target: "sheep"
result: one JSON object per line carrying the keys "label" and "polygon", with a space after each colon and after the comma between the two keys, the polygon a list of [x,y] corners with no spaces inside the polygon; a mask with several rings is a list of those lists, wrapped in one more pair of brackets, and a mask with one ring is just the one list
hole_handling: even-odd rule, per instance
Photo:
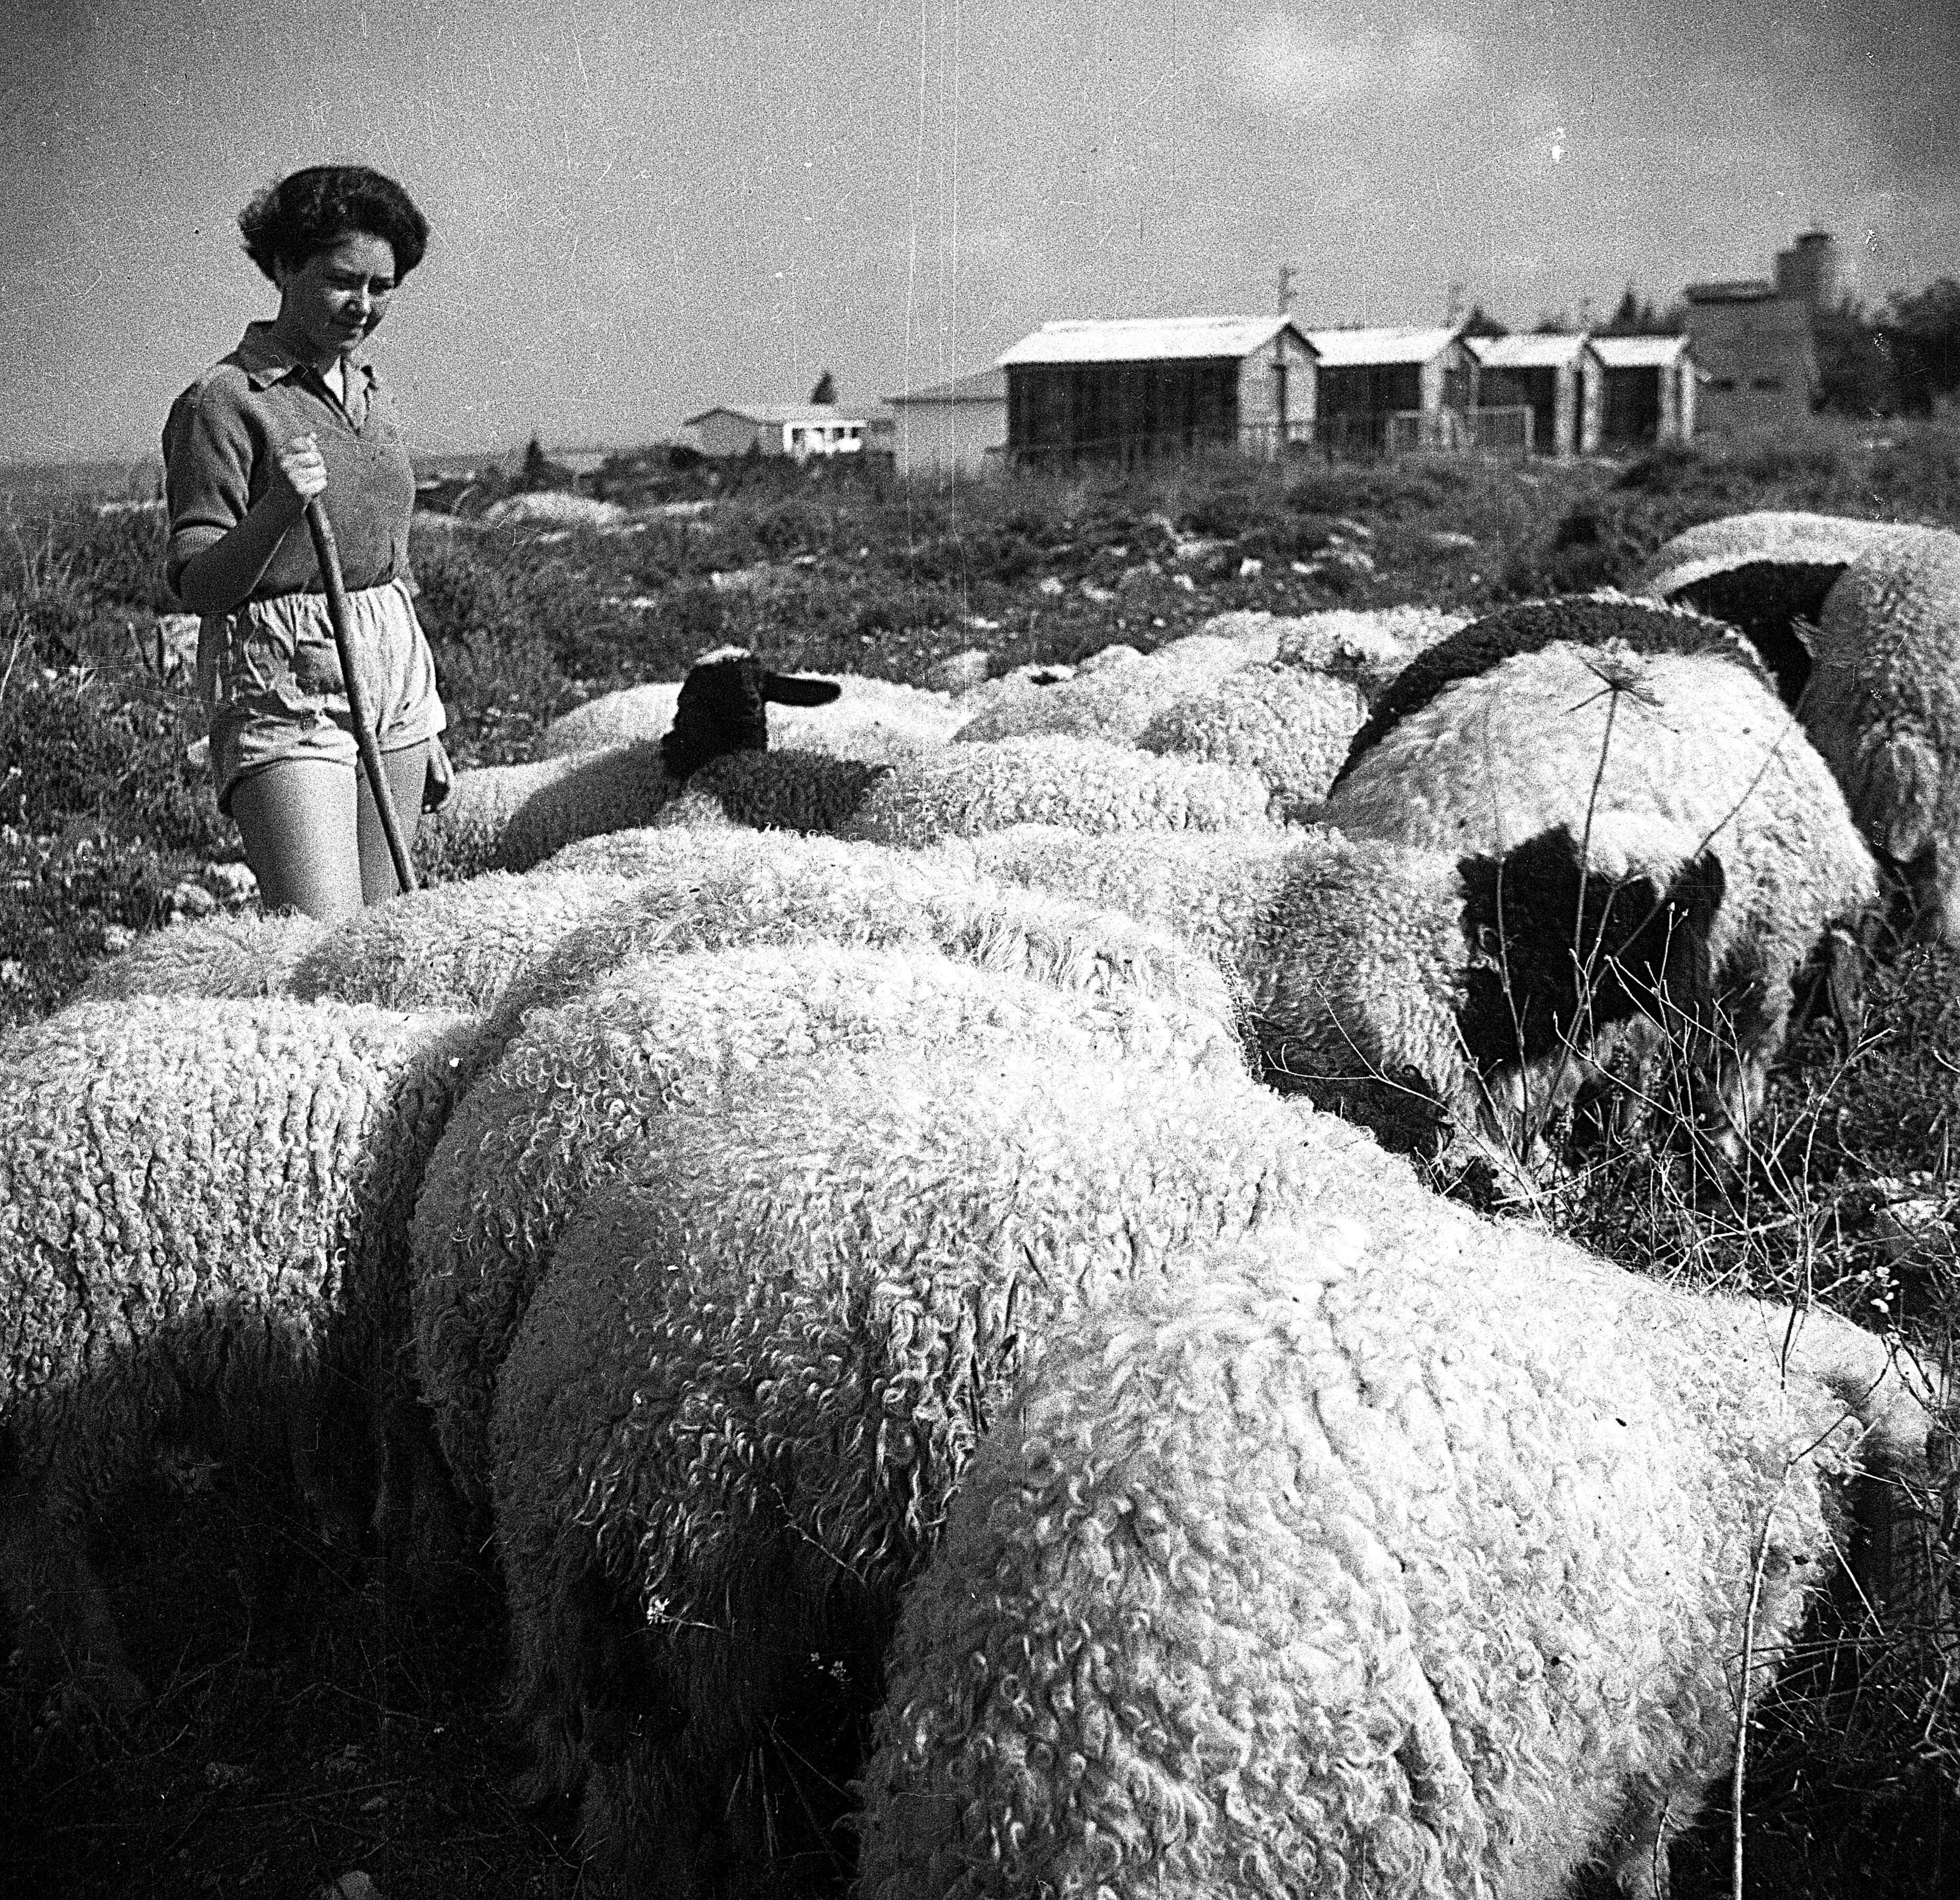
{"label": "sheep", "polygon": [[[770,737],[772,745],[880,764],[948,741],[966,718],[949,694],[867,676],[847,674],[833,676],[840,692],[835,704],[822,711],[792,707],[771,716]],[[606,748],[638,740],[658,738],[673,722],[679,689],[679,682],[647,683],[599,696],[561,716],[546,727],[539,741],[541,757]]]}
{"label": "sheep", "polygon": [[1894,533],[1860,555],[1829,590],[1817,629],[1807,639],[1814,667],[1797,706],[1797,718],[1845,791],[1854,821],[1872,846],[1901,870],[1933,933],[1960,946],[1960,534],[1930,530]]}
{"label": "sheep", "polygon": [[[1083,662],[1070,679],[1048,685],[1032,682],[991,692],[953,734],[956,743],[972,743],[1054,733],[1116,742],[1132,740],[1162,707],[1201,692],[1233,671],[1270,654],[1245,641],[1197,635],[1170,641],[1147,655],[1124,649],[1123,657]],[[978,695],[965,702],[971,709]]]}
{"label": "sheep", "polygon": [[[1603,845],[1609,875],[1646,877],[1659,890],[1720,878],[1707,948],[1709,988],[1674,1004],[1697,1033],[1697,1068],[1713,1093],[1708,1106],[1718,1142],[1732,1153],[1761,1103],[1768,1067],[1785,1037],[1798,976],[1817,950],[1847,962],[1878,891],[1876,868],[1830,773],[1762,681],[1717,641],[1670,651],[1664,625],[1644,650],[1618,638],[1592,646],[1555,640],[1462,679],[1390,722],[1372,745],[1365,728],[1322,813],[1325,822],[1348,833],[1500,863],[1532,847],[1558,890],[1585,890]],[[1500,880],[1488,894],[1488,909],[1536,900]],[[1396,689],[1376,709],[1397,711]]]}
{"label": "sheep", "polygon": [[1386,608],[1331,609],[1299,616],[1281,616],[1264,612],[1238,611],[1214,616],[1202,629],[1208,634],[1271,646],[1249,664],[1273,663],[1347,679],[1370,698],[1424,651],[1467,625],[1472,616],[1452,609],[1411,604]]}
{"label": "sheep", "polygon": [[765,1837],[800,1830],[798,1788],[815,1809],[852,1766],[850,1732],[869,1713],[898,1598],[930,1548],[975,1439],[1010,1389],[1017,1361],[1059,1316],[1129,1278],[1176,1278],[1201,1240],[1248,1232],[1321,1203],[1405,1205],[1419,1222],[1433,1201],[1363,1135],[1249,1087],[1072,1051],[1059,1062],[1038,1046],[925,1051],[897,1042],[882,1051],[772,1065],[714,1106],[690,1104],[651,1130],[638,1166],[568,1227],[512,1345],[497,1388],[492,1435],[496,1538],[513,1618],[513,1707],[533,1742],[534,1794],[587,1786],[582,1835],[640,1890],[691,1893],[689,1871],[766,1855]]}
{"label": "sheep", "polygon": [[589,753],[569,753],[523,764],[460,772],[449,800],[424,822],[416,845],[425,872],[432,877],[454,880],[494,868],[523,871],[579,837],[648,823],[672,800],[691,773],[722,754],[766,749],[768,703],[816,707],[838,697],[835,683],[772,673],[745,649],[726,648],[703,655],[676,691],[673,726],[661,739],[635,740]]}
{"label": "sheep", "polygon": [[[1623,1046],[1642,1047],[1640,1025],[1668,1009],[1705,1009],[1720,869],[1695,855],[1695,839],[1675,839],[1672,854],[1685,860],[1665,882],[1639,874],[1638,864],[1657,856],[1653,832],[1602,818],[1594,829],[1586,874],[1570,839],[1558,833],[1502,854],[1462,858],[1321,830],[1174,837],[1090,838],[1057,827],[1022,826],[958,845],[962,860],[985,876],[1104,904],[1166,929],[1217,963],[1242,991],[1262,1079],[1367,1125],[1386,1147],[1424,1154],[1448,1176],[1475,1162],[1496,1171],[1500,1186],[1525,1192],[1554,1160],[1542,1138],[1551,1113],[1604,1084]],[[1573,956],[1575,928],[1592,966],[1589,982]]]}
{"label": "sheep", "polygon": [[1723,517],[1698,525],[1669,541],[1644,563],[1631,584],[1630,591],[1661,601],[1681,603],[1735,625],[1748,637],[1772,670],[1785,704],[1795,707],[1809,677],[1811,660],[1796,624],[1818,622],[1831,588],[1853,562],[1889,541],[1898,531],[1892,524],[1847,517],[1772,510]]}
{"label": "sheep", "polygon": [[120,1001],[146,995],[245,998],[287,994],[291,969],[329,927],[304,914],[291,912],[266,916],[221,912],[205,920],[181,922],[144,933],[126,950],[100,963],[78,990],[73,1001]]}
{"label": "sheep", "polygon": [[1662,1287],[1519,1226],[1455,1227],[1444,1246],[1415,1223],[1361,1213],[1226,1247],[1169,1286],[1141,1278],[1048,1329],[1014,1396],[969,1462],[937,1555],[903,1603],[864,1786],[860,1892],[869,1900],[1062,1893],[1236,1896],[1551,1895],[1589,1865],[1648,1900],[1665,1893],[1666,1854],[1734,1752],[1739,1694],[1764,1690],[1858,1520],[1879,1532],[1871,1580],[1891,1582],[1888,1501],[1925,1485],[1927,1413],[1879,1339],[1832,1316]]}
{"label": "sheep", "polygon": [[907,847],[928,844],[947,836],[969,836],[1020,822],[1065,823],[1085,832],[1220,830],[1267,826],[1269,793],[1256,775],[1238,767],[1158,756],[1106,740],[1055,734],[959,745],[899,764],[870,784],[861,804],[838,829],[842,836]]}
{"label": "sheep", "polygon": [[409,1429],[399,1358],[409,1335],[407,1221],[425,1160],[474,1063],[474,1027],[460,1017],[269,1001],[213,1000],[189,1012],[168,998],[80,1004],[11,1038],[0,1089],[0,1309],[8,1315],[0,1371],[0,1437],[8,1450],[0,1496],[0,1578],[37,1679],[66,1650],[120,1707],[142,1699],[84,1556],[88,1526],[163,1435],[226,1419],[284,1429],[313,1501],[329,1504],[308,1451],[316,1431],[357,1402],[393,1444]]}
{"label": "sheep", "polygon": [[806,941],[692,955],[644,954],[619,965],[605,982],[556,1008],[534,1008],[493,1071],[477,1083],[431,1162],[414,1223],[418,1362],[443,1448],[466,1494],[483,1494],[482,1434],[498,1365],[564,1221],[653,1118],[689,1100],[719,1093],[784,1052],[900,1040],[916,1050],[956,1035],[1016,1033],[1061,1055],[1110,1046],[1184,1072],[1246,1079],[1239,1038],[1214,976],[1191,1000],[1152,986],[1094,982],[1096,945],[1077,944],[1074,972],[1026,927],[1036,905],[1008,903],[991,918],[965,910],[986,938],[970,962],[939,955],[918,921],[912,938],[874,951]]}
{"label": "sheep", "polygon": [[890,765],[795,749],[730,754],[714,759],[692,775],[686,785],[652,822],[654,826],[704,826],[835,833],[847,825],[877,781],[889,770]]}

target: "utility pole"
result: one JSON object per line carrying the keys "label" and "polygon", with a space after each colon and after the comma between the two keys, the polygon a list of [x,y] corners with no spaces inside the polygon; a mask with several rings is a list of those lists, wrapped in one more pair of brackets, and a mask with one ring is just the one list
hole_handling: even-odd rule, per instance
{"label": "utility pole", "polygon": [[1295,274],[1293,266],[1282,263],[1278,270],[1278,311],[1282,315],[1290,313],[1293,299],[1293,282]]}

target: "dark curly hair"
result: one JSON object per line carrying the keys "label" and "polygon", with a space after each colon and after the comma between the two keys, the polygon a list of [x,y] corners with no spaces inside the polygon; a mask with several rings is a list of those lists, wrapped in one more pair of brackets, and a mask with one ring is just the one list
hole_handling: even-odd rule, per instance
{"label": "dark curly hair", "polygon": [[239,215],[237,222],[247,254],[268,278],[276,282],[275,264],[301,269],[311,258],[352,234],[371,235],[388,242],[393,253],[398,283],[423,259],[428,243],[428,223],[401,186],[378,171],[359,165],[325,165],[297,171],[257,194]]}

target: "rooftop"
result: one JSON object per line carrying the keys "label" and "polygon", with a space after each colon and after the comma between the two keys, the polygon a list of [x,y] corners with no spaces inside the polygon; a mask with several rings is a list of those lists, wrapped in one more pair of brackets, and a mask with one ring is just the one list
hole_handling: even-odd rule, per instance
{"label": "rooftop", "polygon": [[1767,279],[1715,281],[1688,285],[1684,294],[1690,303],[1736,302],[1766,301],[1778,295],[1775,285]]}
{"label": "rooftop", "polygon": [[1357,367],[1394,364],[1418,364],[1430,361],[1458,338],[1459,330],[1451,326],[1410,327],[1379,326],[1314,330],[1305,333],[1322,368]]}
{"label": "rooftop", "polygon": [[1592,339],[1583,334],[1516,333],[1500,337],[1466,338],[1467,345],[1484,368],[1495,370],[1559,368],[1573,366],[1592,345]]}
{"label": "rooftop", "polygon": [[1048,323],[1004,352],[996,361],[1002,368],[1011,366],[1211,358],[1242,358],[1269,342],[1284,329],[1303,335],[1287,316],[1274,314],[1258,317],[1236,316],[1151,319],[1071,320]]}
{"label": "rooftop", "polygon": [[1592,347],[1603,364],[1608,368],[1658,368],[1682,360],[1689,348],[1689,339],[1679,335],[1643,335],[1592,338]]}
{"label": "rooftop", "polygon": [[921,403],[982,403],[1006,400],[1005,371],[994,367],[930,386],[892,394],[886,397],[886,403],[895,405]]}
{"label": "rooftop", "polygon": [[730,414],[749,422],[768,425],[828,423],[862,423],[863,416],[848,413],[836,405],[800,403],[781,404],[719,403],[684,419],[691,427],[716,414]]}

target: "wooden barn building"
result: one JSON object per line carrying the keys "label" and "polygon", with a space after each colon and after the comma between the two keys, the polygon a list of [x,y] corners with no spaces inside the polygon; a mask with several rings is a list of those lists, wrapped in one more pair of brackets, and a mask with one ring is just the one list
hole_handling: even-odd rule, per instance
{"label": "wooden barn building", "polygon": [[1591,345],[1602,367],[1604,388],[1601,412],[1600,444],[1608,448],[1688,441],[1695,431],[1697,413],[1697,370],[1690,339],[1684,336],[1594,336]]}
{"label": "wooden barn building", "polygon": [[1458,430],[1451,420],[1471,407],[1475,364],[1459,327],[1365,327],[1310,330],[1305,334],[1316,364],[1316,441],[1330,454],[1376,454],[1456,446]]}
{"label": "wooden barn building", "polygon": [[1313,353],[1304,336],[1287,316],[1069,320],[1048,323],[1007,349],[998,360],[1007,383],[1007,454],[1015,462],[1041,463],[1084,458],[1130,462],[1218,448],[1271,455],[1287,441],[1311,439],[1316,401]]}
{"label": "wooden barn building", "polygon": [[1525,447],[1532,454],[1564,458],[1596,452],[1601,438],[1605,370],[1590,339],[1581,335],[1520,333],[1465,339],[1478,365],[1475,406],[1479,409],[1525,408],[1530,412],[1531,428]]}

